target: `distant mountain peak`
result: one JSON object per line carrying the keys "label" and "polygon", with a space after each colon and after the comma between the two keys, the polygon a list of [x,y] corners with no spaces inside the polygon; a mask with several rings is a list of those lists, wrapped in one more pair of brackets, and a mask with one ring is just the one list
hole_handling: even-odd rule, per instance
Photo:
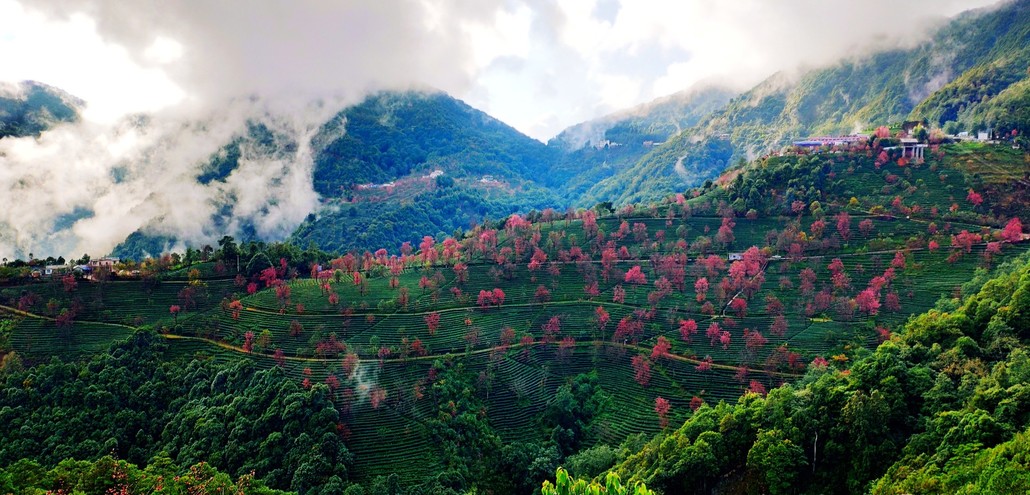
{"label": "distant mountain peak", "polygon": [[84,105],[83,101],[58,88],[34,81],[23,81],[18,83],[0,82],[0,138],[9,136],[14,137],[37,135],[60,122],[71,122],[79,120],[79,112]]}

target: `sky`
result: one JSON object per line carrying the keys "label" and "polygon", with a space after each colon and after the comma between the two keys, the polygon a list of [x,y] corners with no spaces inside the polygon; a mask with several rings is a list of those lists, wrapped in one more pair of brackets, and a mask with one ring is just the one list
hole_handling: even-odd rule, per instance
{"label": "sky", "polygon": [[[72,257],[106,254],[132,232],[177,239],[166,251],[212,243],[225,234],[281,241],[321,205],[311,180],[320,126],[343,108],[381,89],[436,89],[444,91],[544,142],[566,127],[699,85],[720,84],[743,90],[778,71],[817,66],[887,48],[914,45],[934,26],[962,11],[991,4],[998,0],[835,1],[805,0],[130,0],[0,0],[0,94],[17,94],[17,81],[33,80],[58,87],[86,102],[79,122],[56,126],[39,136],[0,139],[0,256],[12,258],[42,253]],[[274,135],[274,150],[242,143],[240,165],[223,181],[197,182],[206,165],[250,124],[263,123]]]}
{"label": "sky", "polygon": [[254,94],[280,99],[330,94],[352,96],[380,87],[426,86],[442,89],[544,142],[567,126],[688,88],[701,80],[746,88],[778,70],[826,63],[846,54],[917,41],[928,26],[964,10],[991,4],[997,0],[849,1],[803,0],[478,0],[278,1],[134,0],[0,0],[0,81],[36,80],[60,87],[88,102],[87,119],[110,122],[127,113],[222,104],[223,99]]}

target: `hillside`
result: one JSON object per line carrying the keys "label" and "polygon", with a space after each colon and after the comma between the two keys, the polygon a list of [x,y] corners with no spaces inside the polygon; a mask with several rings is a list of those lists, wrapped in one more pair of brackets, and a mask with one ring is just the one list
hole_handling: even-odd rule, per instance
{"label": "hillside", "polygon": [[25,81],[18,84],[8,85],[0,85],[0,138],[9,137],[37,136],[57,123],[74,121],[78,119],[78,110],[83,106],[83,102],[56,88],[32,81]]}
{"label": "hillside", "polygon": [[716,86],[699,86],[642,105],[569,127],[548,142],[548,147],[561,151],[559,157],[547,176],[547,183],[564,191],[566,195],[576,198],[579,205],[588,206],[611,199],[613,195],[608,192],[582,196],[597,183],[630,167],[654,149],[684,130],[694,126],[709,114],[722,108],[734,94],[731,90]]}
{"label": "hillside", "polygon": [[486,175],[517,181],[533,180],[548,171],[554,154],[543,145],[499,121],[442,92],[384,92],[371,95],[359,104],[345,109],[325,124],[314,139],[321,151],[316,158],[314,176],[315,190],[325,197],[345,196],[353,186],[365,183],[384,183],[413,174],[427,175],[437,169],[452,177],[480,177]]}
{"label": "hillside", "polygon": [[441,92],[381,92],[342,112],[326,123],[314,139],[320,150],[315,159],[314,185],[323,198],[324,207],[296,230],[290,240],[302,246],[312,241],[321,248],[340,252],[382,246],[395,249],[405,242],[417,243],[423,235],[445,236],[490,219],[504,218],[512,213],[563,207],[568,202],[542,184],[556,156],[554,151],[499,121]]}
{"label": "hillside", "polygon": [[[876,149],[769,157],[712,186],[616,212],[580,210],[569,216],[547,212],[481,225],[462,238],[424,239],[401,249],[335,256],[290,245],[222,242],[219,249],[126,266],[127,278],[33,280],[15,267],[4,271],[3,375],[9,390],[39,383],[31,392],[0,395],[4,421],[22,427],[0,430],[4,464],[28,456],[51,466],[66,458],[91,459],[111,453],[138,465],[162,451],[179,467],[205,460],[232,477],[253,471],[269,487],[319,494],[315,486],[359,484],[376,493],[387,486],[438,493],[528,493],[562,464],[578,476],[592,477],[613,467],[624,479],[643,480],[667,493],[701,490],[720,482],[776,492],[785,480],[804,490],[854,491],[879,478],[894,462],[923,463],[917,453],[936,444],[916,395],[950,393],[939,376],[1002,361],[1023,346],[1019,307],[1028,248],[1021,226],[1028,161],[1006,145],[943,145],[918,164]],[[998,266],[1014,299],[987,303],[974,320],[986,322],[1003,305],[1017,309],[991,330],[957,324],[971,345],[934,313],[972,307],[958,298],[974,295]],[[81,404],[121,404],[123,422],[85,420],[72,412]],[[985,446],[1008,441],[1028,424],[1018,411],[995,421],[1005,425]],[[704,443],[717,449],[703,470],[660,450],[676,444],[675,456],[708,455],[691,447]],[[105,371],[132,354],[141,359],[123,378]],[[81,431],[62,445],[36,425]],[[248,405],[231,419],[219,419],[235,395]],[[793,407],[800,397],[825,397],[825,408]],[[758,458],[757,439],[786,448]],[[305,445],[317,444],[331,463],[303,454]],[[859,420],[883,408],[888,422]],[[902,450],[916,432],[926,441]],[[48,387],[65,376],[74,386]],[[984,404],[988,415],[1010,410]],[[260,413],[274,407],[289,419]],[[276,467],[297,466],[293,478]],[[821,422],[804,422],[802,414],[824,418]],[[51,363],[54,355],[80,364]],[[808,456],[815,435],[819,453]]]}
{"label": "hillside", "polygon": [[[946,127],[950,132],[979,130],[991,126],[1007,133],[1015,128],[1021,135],[1029,130],[1021,101],[1025,100],[1028,48],[1030,44],[1030,2],[1021,0],[1006,3],[994,9],[967,12],[936,31],[929,39],[913,48],[890,50],[843,60],[831,66],[773,75],[749,91],[732,99],[723,109],[710,113],[695,127],[677,135],[663,146],[586,193],[586,198],[606,197],[617,204],[656,198],[718,176],[727,164],[777,151],[804,136],[845,134],[866,130],[879,124],[926,118],[933,127]],[[726,135],[729,139],[733,155],[710,154],[695,148],[705,148],[710,138]],[[700,160],[689,160],[690,155],[700,155]],[[649,182],[641,182],[638,177],[649,177]],[[681,162],[686,170],[675,167]]]}
{"label": "hillside", "polygon": [[[563,209],[569,201],[542,184],[558,153],[503,123],[443,93],[428,91],[387,91],[371,95],[358,104],[348,107],[323,124],[311,139],[314,190],[321,196],[321,204],[293,231],[290,241],[305,247],[310,241],[324,249],[340,252],[385,247],[396,250],[403,242],[416,242],[424,235],[447,235],[489,219],[548,208]],[[284,161],[298,149],[297,137],[252,120],[245,128],[198,167],[195,181],[216,189],[247,160]],[[281,241],[261,237],[250,220],[237,218],[234,194],[219,194],[214,215],[203,222],[204,232],[231,233],[240,240]],[[152,233],[147,228],[134,233],[112,251],[112,255],[136,259],[165,252],[180,242],[174,236]]]}

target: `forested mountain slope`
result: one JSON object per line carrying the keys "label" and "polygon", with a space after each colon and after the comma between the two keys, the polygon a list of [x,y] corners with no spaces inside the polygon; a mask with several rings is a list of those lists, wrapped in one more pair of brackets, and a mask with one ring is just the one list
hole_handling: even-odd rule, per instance
{"label": "forested mountain slope", "polygon": [[[728,164],[778,150],[805,136],[860,132],[879,125],[913,119],[927,119],[932,127],[947,126],[949,131],[974,130],[992,127],[1005,132],[1030,130],[1025,109],[1027,69],[1030,40],[1030,1],[1018,0],[987,10],[967,12],[934,32],[931,38],[913,48],[897,49],[849,58],[831,66],[774,75],[706,117],[697,126],[683,132],[624,171],[598,184],[585,195],[590,198],[606,198],[618,204],[654,198],[717,176]],[[711,139],[728,136],[730,153],[711,153]]]}
{"label": "forested mountain slope", "polygon": [[345,109],[326,123],[315,139],[321,150],[315,160],[314,181],[316,191],[327,197],[343,196],[355,185],[365,183],[383,183],[416,173],[425,175],[439,169],[449,176],[480,178],[483,174],[514,181],[537,180],[550,168],[555,154],[544,145],[486,114],[442,92],[407,91],[403,92],[383,92],[372,95],[359,104]]}
{"label": "forested mountain slope", "polygon": [[681,132],[694,126],[711,113],[722,108],[736,94],[732,90],[718,86],[699,86],[629,109],[567,128],[548,142],[548,147],[561,151],[558,158],[546,178],[547,184],[555,187],[584,207],[610,200],[608,196],[593,194],[583,195],[598,182],[617,174],[633,165],[650,152]]}
{"label": "forested mountain slope", "polygon": [[9,136],[17,137],[38,135],[56,123],[78,120],[78,110],[83,106],[83,102],[56,88],[32,81],[25,81],[18,84],[0,85],[0,138]]}

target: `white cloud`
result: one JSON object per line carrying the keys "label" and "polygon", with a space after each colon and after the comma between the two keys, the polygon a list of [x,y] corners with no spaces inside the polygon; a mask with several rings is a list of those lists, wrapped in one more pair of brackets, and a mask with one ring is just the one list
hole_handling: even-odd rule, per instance
{"label": "white cloud", "polygon": [[97,31],[95,21],[85,15],[76,13],[63,20],[50,19],[41,14],[27,11],[13,0],[0,0],[0,53],[4,54],[0,69],[0,81],[36,80],[59,87],[87,101],[86,118],[110,122],[128,113],[139,112],[151,112],[179,102],[184,96],[183,91],[161,70],[141,65],[133,61],[125,47],[104,41]]}
{"label": "white cloud", "polygon": [[[566,126],[611,111],[685,89],[697,82],[717,78],[745,89],[778,70],[829,63],[844,55],[866,53],[874,49],[910,44],[923,39],[928,27],[964,10],[992,4],[998,0],[928,0],[900,3],[889,0],[838,1],[790,0],[775,2],[760,0],[713,1],[709,0],[621,0],[613,16],[596,16],[600,5],[610,11],[612,2],[591,0],[557,0],[555,8],[542,8],[538,2],[526,1],[535,8],[536,26],[545,26],[552,31],[535,44],[535,50],[511,77],[527,76],[531,81],[522,85],[523,92],[531,92],[551,75],[562,80],[545,82],[552,87],[565,88],[553,97],[536,98],[536,106],[505,109],[491,100],[487,102],[499,117],[543,140]],[[494,74],[478,80],[479,85],[500,85]]]}

